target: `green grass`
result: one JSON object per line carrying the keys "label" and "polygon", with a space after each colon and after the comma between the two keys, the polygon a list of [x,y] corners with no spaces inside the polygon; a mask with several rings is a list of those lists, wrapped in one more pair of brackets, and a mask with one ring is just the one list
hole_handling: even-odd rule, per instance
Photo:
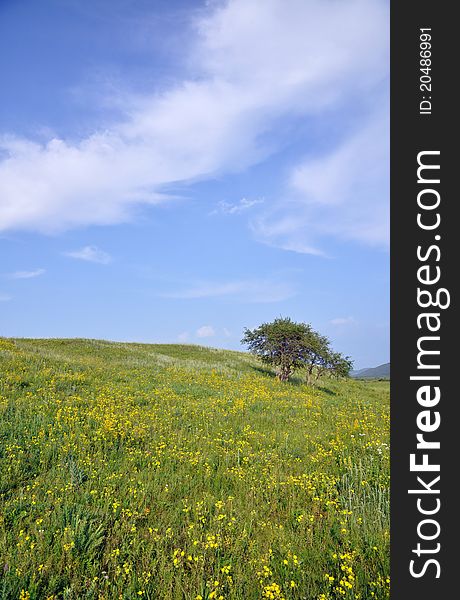
{"label": "green grass", "polygon": [[90,340],[0,340],[0,598],[5,599],[114,599],[189,600],[281,598],[315,600],[389,598],[389,383],[384,381],[320,380],[315,388],[305,386],[299,376],[287,384],[279,383],[270,371],[246,354],[192,346],[127,344]]}

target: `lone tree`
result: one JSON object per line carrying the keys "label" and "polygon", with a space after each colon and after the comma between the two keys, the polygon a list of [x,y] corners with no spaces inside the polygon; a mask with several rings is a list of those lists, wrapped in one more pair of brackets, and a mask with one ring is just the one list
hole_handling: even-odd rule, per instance
{"label": "lone tree", "polygon": [[309,385],[319,377],[326,372],[337,377],[347,376],[352,367],[352,361],[331,349],[329,340],[325,337],[314,331],[310,325],[305,323],[297,323],[288,318],[279,317],[270,323],[265,323],[253,330],[245,328],[242,343],[247,345],[250,352],[258,357],[265,363],[275,367],[277,377],[282,381],[287,381],[294,371],[303,368],[306,372],[306,380]]}
{"label": "lone tree", "polygon": [[276,318],[272,323],[265,323],[253,330],[246,328],[241,342],[247,345],[250,352],[257,356],[265,363],[275,367],[278,378],[282,381],[287,381],[295,369],[302,367],[302,352],[305,346],[305,340],[311,331],[310,325],[295,323],[289,318]]}

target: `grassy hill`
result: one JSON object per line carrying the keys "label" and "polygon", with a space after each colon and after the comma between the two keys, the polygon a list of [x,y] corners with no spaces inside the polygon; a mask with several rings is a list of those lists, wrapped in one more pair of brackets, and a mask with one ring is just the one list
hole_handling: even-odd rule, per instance
{"label": "grassy hill", "polygon": [[95,599],[208,600],[305,599],[319,600],[389,598],[389,386],[387,382],[321,379],[314,389],[297,380],[283,384],[253,358],[242,353],[191,346],[127,344],[90,340],[0,340],[0,552],[3,560],[0,593],[1,599]]}

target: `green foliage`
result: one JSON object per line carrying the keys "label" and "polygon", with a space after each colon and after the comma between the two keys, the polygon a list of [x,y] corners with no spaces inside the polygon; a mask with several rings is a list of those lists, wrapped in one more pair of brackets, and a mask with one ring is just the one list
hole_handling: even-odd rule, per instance
{"label": "green foliage", "polygon": [[295,323],[289,318],[276,318],[272,323],[265,323],[253,330],[245,329],[242,343],[247,345],[250,352],[259,357],[262,361],[275,367],[280,380],[286,381],[295,369],[303,366],[303,354],[307,345],[312,337],[312,331],[309,325],[302,323]]}
{"label": "green foliage", "polygon": [[329,367],[332,374],[338,378],[343,377],[349,377],[351,371],[353,367],[353,361],[348,356],[344,356],[336,352],[332,352],[330,358]]}
{"label": "green foliage", "polygon": [[310,324],[302,323],[297,323],[288,318],[279,317],[270,323],[265,323],[253,330],[245,328],[242,343],[247,345],[250,352],[259,358],[265,363],[275,367],[278,378],[282,381],[287,381],[294,371],[300,369],[305,369],[308,384],[326,372],[336,377],[347,377],[352,367],[353,363],[350,358],[333,351],[328,338],[313,330]]}
{"label": "green foliage", "polygon": [[90,340],[0,340],[0,598],[7,600],[133,600],[137,598],[152,600],[259,600],[264,599],[307,600],[388,600],[389,594],[389,382],[324,379],[321,387],[309,387],[296,377],[282,384],[251,355],[189,346],[121,344]]}

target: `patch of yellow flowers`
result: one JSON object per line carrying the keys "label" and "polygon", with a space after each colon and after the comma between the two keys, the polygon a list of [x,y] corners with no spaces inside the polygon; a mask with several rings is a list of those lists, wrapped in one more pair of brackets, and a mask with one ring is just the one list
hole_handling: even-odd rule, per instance
{"label": "patch of yellow flowers", "polygon": [[388,556],[389,412],[387,384],[324,381],[321,388],[310,388],[300,383],[284,384],[252,368],[250,360],[233,353],[202,351],[203,359],[171,358],[150,346],[108,344],[86,341],[16,341],[0,339],[0,434],[4,442],[0,468],[5,492],[0,497],[0,551],[4,560],[3,583],[7,597],[29,600],[44,598],[60,600],[67,589],[73,598],[90,596],[106,600],[139,597],[162,600],[179,597],[197,600],[295,600],[306,596],[320,600],[389,598]]}

